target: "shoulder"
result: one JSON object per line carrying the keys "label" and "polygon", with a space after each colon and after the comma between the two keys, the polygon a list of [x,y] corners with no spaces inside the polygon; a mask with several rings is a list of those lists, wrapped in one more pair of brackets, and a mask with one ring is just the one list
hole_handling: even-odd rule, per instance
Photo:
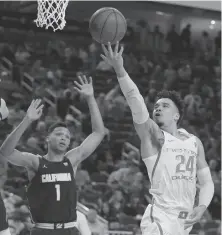
{"label": "shoulder", "polygon": [[195,137],[196,141],[198,150],[198,152],[203,152],[204,151],[204,147],[202,142],[196,135]]}

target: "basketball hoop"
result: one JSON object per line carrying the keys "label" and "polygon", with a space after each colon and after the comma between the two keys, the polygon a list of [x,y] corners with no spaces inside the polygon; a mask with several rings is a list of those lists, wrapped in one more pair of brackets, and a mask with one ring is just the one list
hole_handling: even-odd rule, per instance
{"label": "basketball hoop", "polygon": [[52,27],[55,33],[56,30],[61,30],[65,27],[66,23],[65,16],[65,12],[68,5],[69,0],[38,0],[38,11],[37,18],[34,22],[36,23],[37,27],[44,27],[47,29],[50,27]]}

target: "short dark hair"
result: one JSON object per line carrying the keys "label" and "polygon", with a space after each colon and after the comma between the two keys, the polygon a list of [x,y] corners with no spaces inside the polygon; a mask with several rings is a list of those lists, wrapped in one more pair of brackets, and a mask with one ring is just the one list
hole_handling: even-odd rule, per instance
{"label": "short dark hair", "polygon": [[48,134],[50,134],[58,127],[63,127],[68,129],[68,128],[65,122],[57,122],[53,124],[48,128]]}
{"label": "short dark hair", "polygon": [[176,106],[177,107],[179,111],[180,117],[178,121],[178,125],[179,124],[183,117],[184,113],[184,102],[179,93],[175,91],[161,90],[163,91],[160,91],[157,95],[157,100],[161,99],[162,98],[167,98],[173,101]]}

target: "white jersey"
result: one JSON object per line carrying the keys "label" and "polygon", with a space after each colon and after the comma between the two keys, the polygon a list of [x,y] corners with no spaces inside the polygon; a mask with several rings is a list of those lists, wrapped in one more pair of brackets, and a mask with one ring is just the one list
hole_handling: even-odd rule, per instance
{"label": "white jersey", "polygon": [[164,131],[165,141],[161,150],[159,154],[143,159],[147,169],[151,183],[151,187],[150,192],[152,195],[154,200],[154,204],[163,208],[181,211],[183,210],[188,211],[192,210],[194,203],[196,192],[196,168],[197,150],[197,146],[196,137],[190,134],[183,129],[178,130],[189,137],[185,140],[181,140]]}

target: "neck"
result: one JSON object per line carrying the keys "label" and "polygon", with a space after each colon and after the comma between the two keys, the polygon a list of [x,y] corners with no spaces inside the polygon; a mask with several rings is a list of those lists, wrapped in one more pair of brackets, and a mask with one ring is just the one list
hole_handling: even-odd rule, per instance
{"label": "neck", "polygon": [[174,136],[177,136],[177,128],[178,130],[177,125],[175,125],[174,123],[168,126],[161,126],[161,129],[164,130],[164,131],[169,133]]}
{"label": "neck", "polygon": [[53,162],[59,162],[63,160],[64,159],[64,155],[66,154],[62,153],[59,153],[54,151],[50,149],[49,149],[47,154],[45,156],[46,159]]}

